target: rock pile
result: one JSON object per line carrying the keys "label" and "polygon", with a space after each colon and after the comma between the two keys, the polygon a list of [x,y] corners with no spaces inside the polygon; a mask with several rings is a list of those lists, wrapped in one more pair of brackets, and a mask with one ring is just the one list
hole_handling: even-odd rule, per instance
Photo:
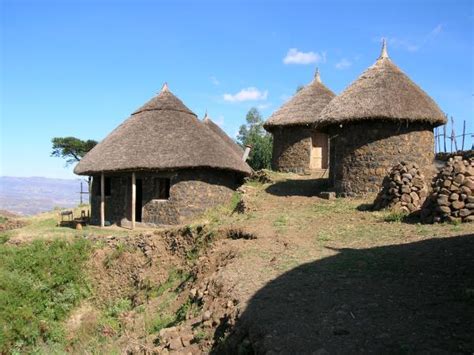
{"label": "rock pile", "polygon": [[450,158],[438,174],[433,181],[432,186],[433,191],[423,208],[421,216],[423,222],[428,223],[448,221],[453,222],[474,222],[474,157],[464,161],[461,156],[455,156],[454,158]]}
{"label": "rock pile", "polygon": [[401,162],[392,168],[390,172],[383,181],[382,189],[377,196],[373,205],[373,209],[377,210],[387,208],[389,208],[410,213],[420,209],[428,194],[428,189],[423,175],[419,169],[418,165],[414,163]]}

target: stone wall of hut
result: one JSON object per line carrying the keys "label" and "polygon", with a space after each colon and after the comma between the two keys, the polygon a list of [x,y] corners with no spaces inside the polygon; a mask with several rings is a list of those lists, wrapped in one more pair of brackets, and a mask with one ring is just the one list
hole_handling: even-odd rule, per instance
{"label": "stone wall of hut", "polygon": [[[191,170],[183,170],[172,172],[136,173],[136,179],[142,181],[142,223],[159,225],[164,224],[175,224],[184,223],[193,217],[209,208],[228,202],[241,179],[239,175],[233,172],[210,169],[195,169]],[[111,224],[127,225],[131,219],[131,173],[108,176],[111,180],[111,195],[105,197],[105,220]],[[93,224],[100,224],[100,176],[93,180],[92,192],[91,218]],[[168,199],[157,199],[156,180],[161,178],[170,178],[170,194]]]}
{"label": "stone wall of hut", "polygon": [[417,164],[425,177],[430,178],[434,175],[434,141],[433,128],[429,124],[419,123],[372,121],[365,122],[354,122],[328,128],[328,133],[330,137],[330,182],[339,194],[358,195],[380,191],[383,179],[394,165],[406,161]]}
{"label": "stone wall of hut", "polygon": [[276,128],[272,130],[273,140],[272,168],[278,171],[298,173],[304,173],[309,170],[310,165],[311,143],[311,130],[308,128],[300,126]]}

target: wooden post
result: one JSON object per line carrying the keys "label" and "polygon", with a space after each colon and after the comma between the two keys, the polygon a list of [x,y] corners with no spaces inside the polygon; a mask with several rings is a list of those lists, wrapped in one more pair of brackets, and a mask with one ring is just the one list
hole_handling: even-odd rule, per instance
{"label": "wooden post", "polygon": [[464,151],[465,136],[466,122],[464,119],[463,123],[463,127],[462,142],[462,146],[461,150]]}
{"label": "wooden post", "polygon": [[136,216],[136,178],[135,173],[132,173],[132,189],[131,208],[131,228],[133,229],[135,228]]}
{"label": "wooden post", "polygon": [[441,128],[437,127],[438,139],[437,137],[438,141],[438,152],[441,152],[441,139],[440,135],[441,137],[440,129]]}
{"label": "wooden post", "polygon": [[105,226],[105,180],[104,173],[101,173],[101,193],[100,212],[100,226],[103,227]]}
{"label": "wooden post", "polygon": [[444,144],[444,152],[447,152],[446,141],[446,125],[448,124],[444,124],[443,126],[443,130]]}

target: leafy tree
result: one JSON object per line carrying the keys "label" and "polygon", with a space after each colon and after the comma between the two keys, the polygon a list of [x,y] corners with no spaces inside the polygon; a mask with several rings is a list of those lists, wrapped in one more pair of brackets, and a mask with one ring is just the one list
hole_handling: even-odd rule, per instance
{"label": "leafy tree", "polygon": [[246,123],[240,127],[237,139],[240,145],[244,147],[249,144],[252,148],[247,162],[254,170],[265,169],[271,169],[272,145],[272,136],[265,131],[263,127],[263,119],[257,108],[253,107],[248,112],[246,116]]}
{"label": "leafy tree", "polygon": [[[69,165],[73,163],[78,162],[98,143],[94,140],[83,140],[73,137],[56,137],[52,139],[52,149],[51,156],[58,157],[66,159],[66,165]],[[91,186],[92,180],[90,176],[89,176],[87,181],[88,185],[89,197],[89,203],[91,203]]]}
{"label": "leafy tree", "polygon": [[66,159],[66,163],[69,165],[75,162],[79,162],[82,157],[94,147],[98,142],[93,140],[88,140],[84,141],[74,137],[56,137],[52,139],[52,151],[51,156],[56,157],[60,157]]}

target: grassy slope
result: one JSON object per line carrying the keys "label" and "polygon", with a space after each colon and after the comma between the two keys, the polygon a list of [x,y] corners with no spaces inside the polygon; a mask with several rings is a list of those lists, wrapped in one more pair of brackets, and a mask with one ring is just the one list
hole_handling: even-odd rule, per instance
{"label": "grassy slope", "polygon": [[65,240],[45,241],[38,240],[19,247],[5,243],[0,246],[0,314],[0,352],[6,352],[14,350],[27,351],[42,342],[47,343],[60,342],[63,338],[63,331],[61,322],[66,318],[70,311],[78,302],[89,294],[89,287],[86,277],[81,268],[88,258],[90,249],[89,243],[81,238],[70,242]]}

